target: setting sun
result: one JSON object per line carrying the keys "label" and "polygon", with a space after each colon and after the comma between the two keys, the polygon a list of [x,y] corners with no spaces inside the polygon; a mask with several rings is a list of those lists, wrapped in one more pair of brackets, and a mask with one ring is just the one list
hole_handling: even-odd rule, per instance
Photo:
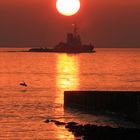
{"label": "setting sun", "polygon": [[70,16],[75,14],[79,11],[80,7],[80,1],[78,0],[57,0],[56,5],[56,7],[59,13],[63,14],[61,15]]}

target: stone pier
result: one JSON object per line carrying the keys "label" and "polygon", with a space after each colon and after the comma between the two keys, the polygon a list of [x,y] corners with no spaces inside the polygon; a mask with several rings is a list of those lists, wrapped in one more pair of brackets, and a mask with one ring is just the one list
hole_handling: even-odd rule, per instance
{"label": "stone pier", "polygon": [[140,122],[140,91],[65,91],[64,94],[64,107],[70,107],[84,111],[87,113],[94,113],[92,114],[101,113],[109,113],[113,114],[120,115],[123,117],[127,117],[137,122]]}

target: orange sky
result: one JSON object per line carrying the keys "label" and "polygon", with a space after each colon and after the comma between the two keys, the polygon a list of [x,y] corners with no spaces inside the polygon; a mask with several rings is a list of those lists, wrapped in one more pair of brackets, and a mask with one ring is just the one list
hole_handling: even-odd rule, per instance
{"label": "orange sky", "polygon": [[140,12],[140,0],[81,0],[81,8],[79,12],[75,15],[71,17],[66,17],[59,14],[55,8],[55,0],[0,0],[0,47],[24,47],[43,46],[47,45],[48,46],[52,46],[56,45],[60,41],[64,41],[66,33],[72,30],[71,24],[76,21],[80,29],[80,33],[84,42],[89,42],[93,43],[94,41],[96,47],[140,47],[140,18],[139,20]]}

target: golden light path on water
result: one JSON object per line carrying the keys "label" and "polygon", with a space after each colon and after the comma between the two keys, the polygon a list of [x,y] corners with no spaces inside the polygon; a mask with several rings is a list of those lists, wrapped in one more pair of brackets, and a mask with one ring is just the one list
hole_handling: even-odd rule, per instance
{"label": "golden light path on water", "polygon": [[[62,55],[57,55],[56,62],[56,87],[57,91],[56,91],[58,95],[56,99],[55,97],[55,102],[58,103],[64,104],[64,91],[69,90],[77,90],[79,86],[79,65],[77,57],[75,57],[70,55],[64,54],[60,54]],[[63,106],[61,109],[62,113],[64,113],[65,112]],[[65,121],[64,119],[63,121]]]}
{"label": "golden light path on water", "polygon": [[[66,90],[74,90],[78,89],[79,83],[79,66],[78,59],[75,57],[65,54],[60,54],[62,55],[57,55],[56,64],[56,87],[59,92],[59,93],[63,93]],[[57,137],[61,138],[65,138],[66,134],[66,132],[63,134],[61,130],[59,128],[56,132]],[[64,102],[63,97],[63,94],[61,94],[62,96],[58,96],[58,98],[55,98],[55,102],[60,103]],[[67,132],[69,136],[70,139],[74,139],[74,136],[69,134],[69,132]],[[61,108],[61,110],[64,114],[64,108]],[[63,119],[60,119],[65,122],[66,121],[64,117]]]}
{"label": "golden light path on water", "polygon": [[79,83],[79,66],[78,59],[75,58],[77,57],[72,57],[69,55],[63,54],[65,55],[58,55],[57,60],[57,74],[56,78],[57,88],[61,90],[74,90],[78,89]]}

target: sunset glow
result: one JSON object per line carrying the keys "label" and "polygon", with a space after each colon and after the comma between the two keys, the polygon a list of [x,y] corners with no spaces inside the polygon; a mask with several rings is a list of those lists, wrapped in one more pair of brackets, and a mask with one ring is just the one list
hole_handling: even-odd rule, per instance
{"label": "sunset glow", "polygon": [[70,16],[75,14],[79,11],[80,7],[80,1],[78,0],[57,0],[56,5],[56,7],[59,13],[63,14],[61,15]]}

